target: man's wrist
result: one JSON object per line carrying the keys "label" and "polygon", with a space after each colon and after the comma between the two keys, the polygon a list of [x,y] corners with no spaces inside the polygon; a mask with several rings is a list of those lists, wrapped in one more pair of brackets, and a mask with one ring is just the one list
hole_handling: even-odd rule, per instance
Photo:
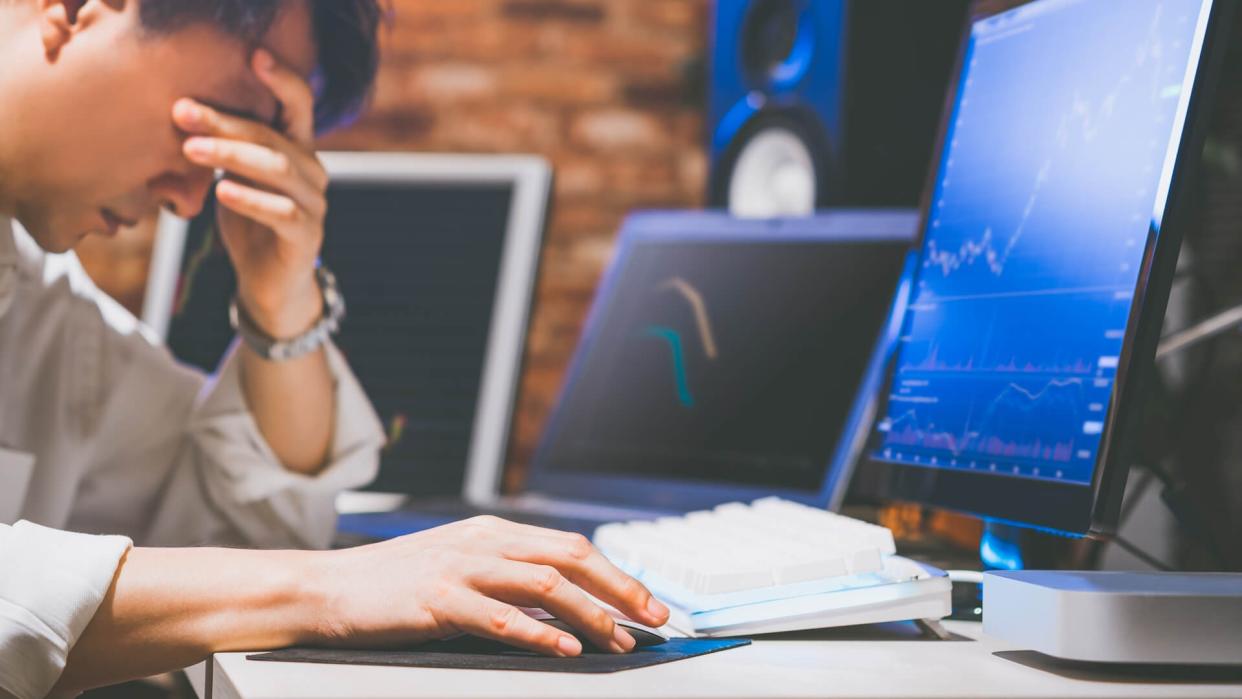
{"label": "man's wrist", "polygon": [[244,288],[239,289],[238,301],[248,320],[259,330],[272,339],[279,341],[299,336],[313,327],[322,319],[324,311],[323,293],[312,275],[305,284],[300,285],[298,290],[280,300],[273,300],[258,294],[250,293]]}
{"label": "man's wrist", "polygon": [[249,563],[248,581],[234,599],[231,608],[220,612],[233,616],[231,622],[222,625],[233,632],[212,638],[214,652],[259,650],[311,644],[319,640],[320,619],[323,615],[325,597],[313,575],[326,552],[284,550],[280,551],[245,551],[243,555],[254,558]]}
{"label": "man's wrist", "polygon": [[346,636],[339,608],[340,594],[333,581],[340,577],[335,569],[344,551],[311,551],[301,553],[302,557],[298,562],[296,571],[299,578],[297,585],[297,631],[300,637],[300,644],[321,644],[341,640]]}
{"label": "man's wrist", "polygon": [[331,625],[335,595],[330,587],[331,576],[325,574],[330,572],[331,561],[334,557],[334,551],[299,551],[290,553],[290,572],[296,577],[292,583],[294,593],[291,599],[291,629],[297,638],[297,643],[303,645],[322,643],[329,635],[325,632]]}

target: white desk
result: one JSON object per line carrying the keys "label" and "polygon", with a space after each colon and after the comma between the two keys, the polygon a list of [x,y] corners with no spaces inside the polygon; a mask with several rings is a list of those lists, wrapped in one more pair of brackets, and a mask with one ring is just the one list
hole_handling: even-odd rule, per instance
{"label": "white desk", "polygon": [[898,633],[829,631],[788,636],[685,661],[607,675],[585,675],[289,664],[246,661],[245,654],[220,654],[213,659],[209,691],[196,681],[202,699],[383,699],[396,698],[617,699],[636,697],[644,699],[855,698],[974,698],[1055,699],[1078,697],[1127,698],[1158,697],[1242,697],[1242,678],[1188,683],[1183,679],[1157,680],[1093,676],[1063,669],[1052,671],[1032,666],[1038,659],[981,636],[980,625],[960,622],[945,625],[966,640],[950,641],[902,640]]}

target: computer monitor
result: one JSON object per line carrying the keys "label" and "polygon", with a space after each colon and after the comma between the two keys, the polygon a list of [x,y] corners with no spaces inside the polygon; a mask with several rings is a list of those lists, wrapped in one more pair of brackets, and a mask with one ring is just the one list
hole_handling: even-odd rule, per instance
{"label": "computer monitor", "polygon": [[[332,179],[322,261],[337,275],[349,312],[337,340],[390,435],[374,490],[415,495],[462,495],[465,488],[489,491],[502,473],[549,195],[550,169],[544,160],[534,157],[327,153],[320,156]],[[234,336],[227,321],[227,306],[236,286],[232,268],[215,233],[214,216],[211,210],[190,223],[168,219],[160,232],[145,311],[147,323],[165,336],[179,360],[213,371]]]}
{"label": "computer monitor", "polygon": [[538,494],[646,510],[685,512],[726,502],[775,495],[821,506],[838,506],[851,468],[865,442],[869,425],[866,400],[878,387],[880,367],[873,354],[890,316],[895,291],[914,238],[918,215],[911,211],[830,211],[811,218],[743,221],[718,212],[657,212],[634,215],[625,223],[614,259],[601,285],[559,400],[532,465],[530,489]]}
{"label": "computer monitor", "polygon": [[942,128],[942,141],[923,214],[920,255],[886,371],[886,388],[869,454],[868,479],[879,484],[879,494],[1074,535],[1109,533],[1116,525],[1128,467],[1136,455],[1136,419],[1153,358],[1180,245],[1191,171],[1196,167],[1229,4],[1212,0],[1036,0],[990,4],[969,26]]}

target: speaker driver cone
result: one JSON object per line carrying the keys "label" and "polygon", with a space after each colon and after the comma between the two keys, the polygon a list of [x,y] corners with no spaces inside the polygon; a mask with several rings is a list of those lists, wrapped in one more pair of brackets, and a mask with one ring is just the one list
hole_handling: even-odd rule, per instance
{"label": "speaker driver cone", "polygon": [[743,145],[739,152],[729,187],[729,200],[731,212],[736,216],[761,218],[780,216],[797,216],[810,215],[815,211],[818,187],[814,156],[806,143],[793,131],[779,126],[759,131]]}

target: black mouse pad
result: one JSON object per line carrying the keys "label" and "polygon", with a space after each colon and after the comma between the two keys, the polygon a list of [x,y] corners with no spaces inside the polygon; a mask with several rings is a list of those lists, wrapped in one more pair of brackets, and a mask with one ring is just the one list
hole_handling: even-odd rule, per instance
{"label": "black mouse pad", "polygon": [[248,660],[278,662],[389,666],[452,669],[523,671],[564,673],[610,673],[647,667],[686,659],[748,645],[751,641],[743,639],[672,639],[663,644],[639,649],[624,655],[594,652],[587,652],[576,658],[553,658],[515,649],[494,642],[463,639],[425,644],[407,650],[383,651],[297,648],[247,656]]}

